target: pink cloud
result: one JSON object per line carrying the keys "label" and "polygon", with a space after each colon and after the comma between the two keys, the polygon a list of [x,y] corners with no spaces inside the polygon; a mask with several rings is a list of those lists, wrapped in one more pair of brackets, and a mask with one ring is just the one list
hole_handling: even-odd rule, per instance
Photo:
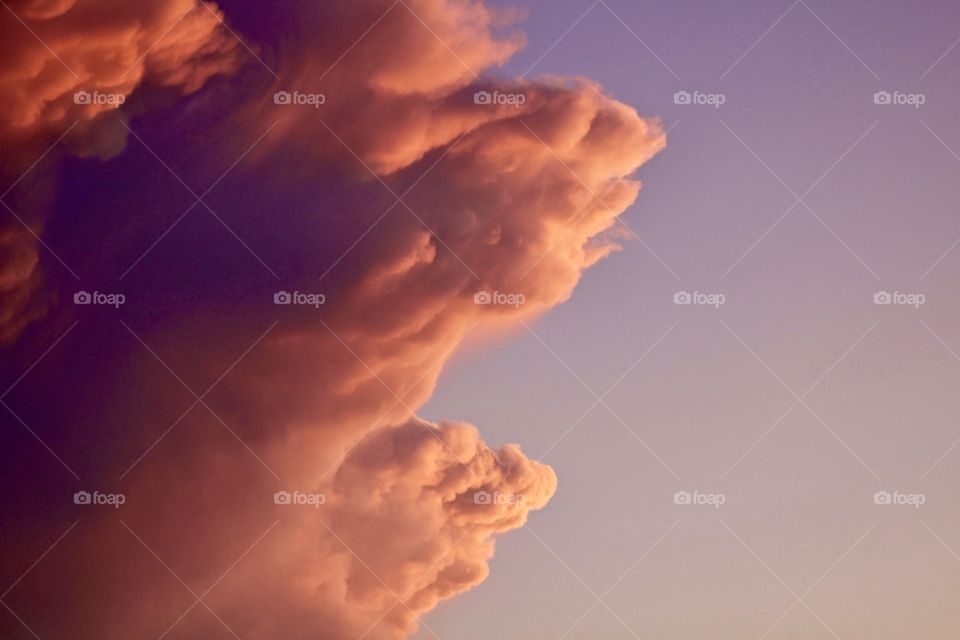
{"label": "pink cloud", "polygon": [[[584,80],[497,81],[473,76],[504,63],[523,40],[481,2],[418,0],[392,6],[387,2],[292,5],[290,20],[299,27],[279,44],[277,75],[237,104],[223,125],[236,158],[274,122],[280,122],[243,163],[244,179],[284,194],[336,176],[337,189],[354,196],[332,205],[270,211],[275,227],[303,231],[286,234],[301,269],[288,288],[329,288],[324,309],[292,310],[222,379],[209,401],[217,416],[198,406],[173,430],[162,406],[171,377],[131,339],[136,356],[115,379],[116,415],[132,425],[117,450],[148,453],[120,483],[129,498],[119,515],[189,584],[215,585],[208,603],[241,638],[403,638],[416,628],[418,616],[485,579],[497,534],[520,526],[555,493],[556,477],[550,468],[529,459],[515,445],[491,450],[470,424],[422,422],[414,413],[432,394],[445,361],[477,323],[503,323],[543,312],[569,298],[584,269],[617,248],[611,227],[640,190],[631,173],[665,146],[661,128]],[[137,8],[85,2],[85,11],[114,11],[112,35],[83,46],[82,24],[52,26],[80,9],[67,2],[33,4],[25,17],[52,25],[43,32],[61,57],[111,89],[130,91],[149,77],[188,93],[233,64],[234,49],[202,6],[170,31],[176,35],[150,51],[129,82],[117,74],[178,18],[190,3],[172,2]],[[65,608],[61,625],[78,637],[121,638],[162,633],[193,601],[176,579],[146,580],[135,590],[121,588],[158,569],[155,560],[118,520],[118,513],[94,518],[56,578],[57,584],[83,584],[87,597]],[[190,379],[215,380],[284,308],[264,303],[226,321],[212,303],[200,302],[142,337]],[[78,86],[44,54],[32,51],[43,62],[19,71],[24,81],[52,75],[45,98],[9,90],[1,98],[19,106],[6,128],[56,132],[80,112],[96,119],[98,110],[74,110],[64,100]],[[332,256],[316,254],[314,239],[327,232],[356,238],[378,224],[318,283]],[[421,179],[413,191],[382,221],[370,193]],[[212,619],[201,608],[176,624],[176,637],[208,637]],[[324,92],[323,107],[274,104],[272,94],[282,90]],[[324,495],[322,506],[272,504],[277,490]],[[475,104],[478,90],[523,95],[520,106]],[[10,290],[36,284],[36,265],[22,256]],[[513,295],[514,304],[477,304],[476,294]],[[130,466],[127,458],[103,461],[114,478]],[[140,10],[149,28],[133,28],[122,17]],[[382,19],[356,47],[343,54],[381,15]],[[124,559],[104,566],[105,552]]]}

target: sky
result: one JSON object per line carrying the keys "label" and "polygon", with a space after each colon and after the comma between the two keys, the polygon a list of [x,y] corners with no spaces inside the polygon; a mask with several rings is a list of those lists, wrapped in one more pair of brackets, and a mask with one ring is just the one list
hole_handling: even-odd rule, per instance
{"label": "sky", "polygon": [[5,3],[0,30],[10,48],[0,75],[3,218],[0,222],[0,406],[3,496],[0,629],[10,638],[538,638],[957,638],[960,543],[956,383],[960,381],[958,314],[960,147],[960,6],[947,2],[525,2],[429,0],[273,4],[51,0]]}

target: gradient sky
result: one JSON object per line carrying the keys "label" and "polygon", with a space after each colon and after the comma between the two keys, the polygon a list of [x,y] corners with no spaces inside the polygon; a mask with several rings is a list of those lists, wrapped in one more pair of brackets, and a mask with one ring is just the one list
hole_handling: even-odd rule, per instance
{"label": "gradient sky", "polygon": [[[259,63],[207,20],[220,50],[208,66],[162,58],[123,116],[133,132],[114,148],[118,129],[86,129],[75,153],[114,156],[104,161],[55,153],[5,201],[21,212],[35,204],[44,238],[91,289],[121,285],[134,302],[121,309],[126,331],[107,312],[69,306],[75,279],[42,249],[43,286],[60,296],[4,350],[2,372],[11,413],[3,412],[4,556],[0,599],[11,607],[0,628],[12,637],[54,638],[110,611],[105,637],[124,637],[126,622],[143,620],[143,637],[155,638],[194,601],[172,573],[200,595],[275,519],[283,524],[211,597],[224,625],[198,607],[169,638],[230,637],[228,626],[251,640],[313,630],[288,584],[344,585],[368,595],[369,611],[329,602],[315,604],[329,640],[358,636],[389,591],[407,586],[400,558],[428,564],[465,536],[469,544],[450,581],[473,587],[427,612],[413,638],[552,640],[856,638],[954,640],[960,635],[960,476],[958,439],[960,216],[960,6],[953,2],[850,1],[487,1],[490,6],[521,9],[526,45],[510,58],[476,31],[432,24],[464,36],[440,47],[423,24],[382,22],[347,50],[381,12],[378,3],[330,3],[316,14],[295,2],[298,13],[223,0],[226,21],[263,59]],[[407,264],[430,261],[415,220],[391,217],[342,264],[334,260],[394,201],[356,160],[361,160],[401,195],[436,161],[437,171],[411,191],[411,207],[458,242],[463,210],[532,234],[553,215],[573,219],[575,201],[541,199],[540,190],[576,195],[618,177],[627,155],[643,187],[614,230],[622,249],[574,277],[586,260],[574,252],[523,279],[508,254],[467,253],[469,263],[506,289],[529,291],[530,306],[489,327],[472,324],[471,284],[450,256],[427,278]],[[412,498],[371,507],[358,494],[396,482],[413,496],[434,481],[419,450],[434,443],[398,408],[338,474],[322,524],[257,501],[282,487],[267,470],[309,485],[392,400],[369,373],[408,393],[420,419],[472,423],[492,449],[511,442],[556,473],[555,496],[546,469],[502,451],[497,458],[477,437],[442,425],[432,432],[483,468],[464,486],[530,490],[536,513],[508,514],[494,524],[469,507],[453,516],[481,528],[476,540]],[[547,78],[584,77],[668,131],[667,147],[647,161],[657,137],[617,111],[621,137],[638,145],[636,158],[609,140],[567,158],[575,172],[506,126],[477,137],[457,98],[529,77],[545,122],[582,122],[567,97],[602,111],[607,99]],[[382,92],[329,118],[358,154],[313,121],[286,122],[257,146],[275,114],[268,96],[285,82],[319,83],[332,102],[373,77]],[[219,416],[193,412],[128,481],[115,479],[192,401],[227,369],[277,317],[281,327],[208,400],[240,435],[232,440]],[[280,314],[266,301],[279,284],[303,290],[328,270],[329,328],[305,311]],[[195,199],[157,161],[164,158],[198,195],[253,145],[258,148],[207,199],[226,225],[199,206],[135,268],[131,264]],[[68,503],[73,490],[96,486],[130,493],[131,505],[95,519]],[[47,147],[9,141],[0,127],[0,143],[25,155],[3,168],[9,184]],[[395,98],[400,83],[436,85],[431,111]],[[507,63],[447,89],[440,76],[499,57]],[[470,330],[437,380],[409,382]],[[379,579],[346,569],[341,537],[359,549]],[[922,307],[873,304],[878,291],[921,293]],[[674,504],[679,490],[724,495],[722,507]],[[724,294],[721,307],[674,304],[679,291]],[[921,107],[874,104],[877,91],[924,95]],[[724,95],[721,107],[675,104],[678,91]],[[874,504],[877,491],[924,496],[922,507]],[[485,162],[500,141],[530,168]],[[26,571],[74,519],[82,523],[27,576]],[[180,13],[144,18],[159,38]],[[409,340],[424,309],[437,311],[430,331]],[[84,480],[76,483],[37,439],[62,455]],[[498,541],[486,580],[476,579],[492,536]],[[443,156],[460,125],[469,151]],[[34,369],[29,367],[78,319],[77,328]],[[141,338],[186,382],[182,385],[142,347]],[[438,451],[436,465],[455,478],[458,464]],[[343,52],[343,77],[320,75]],[[394,287],[380,284],[407,267],[412,276]],[[402,637],[400,628],[376,629],[369,639]],[[181,71],[204,69],[196,89]],[[250,93],[266,101],[225,105]],[[259,467],[239,438],[267,460]],[[361,368],[341,345],[373,365]]]}
{"label": "gradient sky", "polygon": [[[960,632],[955,603],[960,584],[957,449],[922,476],[957,439],[959,361],[938,339],[960,354],[956,287],[960,256],[953,251],[929,269],[960,235],[960,148],[960,53],[955,49],[930,68],[960,37],[960,8],[955,3],[845,2],[611,2],[529,2],[528,45],[505,69],[511,73],[579,74],[597,79],[613,95],[670,126],[668,149],[638,172],[645,186],[624,219],[653,252],[636,241],[586,274],[572,300],[494,349],[485,348],[462,358],[446,372],[424,416],[456,415],[487,426],[493,440],[510,435],[557,470],[560,489],[548,507],[528,524],[532,534],[504,537],[487,583],[427,617],[440,637],[574,638],[669,638],[823,638],[955,638]],[[724,492],[727,504],[698,512],[671,504],[671,492],[682,489]],[[872,504],[873,491],[923,492],[929,500],[921,509],[890,510]],[[928,301],[920,310],[872,305],[875,290],[923,292]],[[720,309],[673,306],[675,290],[724,292],[728,302]],[[875,106],[871,97],[879,90],[926,94],[922,108]],[[725,94],[721,109],[673,105],[675,90]],[[801,405],[795,407],[724,478],[720,477],[796,400],[830,368],[804,400],[836,435]],[[558,445],[553,444],[594,402],[611,385],[673,325],[672,331],[603,398]],[[622,425],[613,412],[675,471],[676,479]],[[820,581],[816,581],[874,522],[879,524]],[[823,223],[800,204],[770,227],[825,172],[804,200]],[[784,612],[816,582],[805,601]]]}

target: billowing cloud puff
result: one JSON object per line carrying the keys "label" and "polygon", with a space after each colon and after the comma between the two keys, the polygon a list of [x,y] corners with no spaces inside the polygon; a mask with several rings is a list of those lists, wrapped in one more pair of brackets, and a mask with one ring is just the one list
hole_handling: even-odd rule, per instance
{"label": "billowing cloud puff", "polygon": [[[508,21],[479,2],[456,0],[284,3],[286,30],[244,33],[260,56],[233,72],[231,83],[209,83],[170,115],[133,117],[130,127],[163,132],[128,140],[127,154],[150,163],[86,160],[87,182],[81,206],[60,205],[73,217],[73,255],[84,258],[84,278],[128,291],[124,327],[98,309],[70,306],[72,281],[50,293],[37,332],[53,336],[73,319],[95,347],[77,345],[69,335],[50,357],[81,364],[92,350],[99,366],[60,392],[57,407],[43,403],[47,389],[31,375],[16,390],[30,422],[71,424],[53,449],[70,451],[81,433],[104,442],[77,488],[120,489],[129,499],[117,513],[64,507],[63,522],[84,516],[53,576],[39,571],[29,579],[53,592],[83,587],[84,599],[71,599],[54,621],[18,587],[8,600],[42,635],[110,640],[132,636],[206,638],[229,630],[244,638],[400,639],[416,628],[418,616],[485,578],[496,534],[517,527],[548,502],[557,484],[552,470],[527,458],[516,446],[490,450],[469,424],[423,422],[414,413],[432,394],[444,363],[477,323],[506,323],[544,311],[568,298],[584,270],[616,247],[610,229],[639,191],[632,172],[665,146],[662,131],[587,80],[509,81],[480,75],[501,64],[523,43]],[[177,40],[202,45],[192,57],[148,55],[141,74],[192,92],[216,67],[205,62],[233,49],[199,33],[217,26],[197,17]],[[163,209],[179,186],[153,154],[201,191],[216,183],[215,194],[170,226],[183,209]],[[324,305],[273,305],[276,290],[325,294]],[[70,2],[31,4],[35,21],[70,16]],[[323,104],[277,104],[277,91],[324,94]],[[158,30],[180,31],[179,12],[151,6]],[[273,504],[277,491],[324,496],[323,504]],[[504,105],[473,99],[479,91],[523,97]],[[35,122],[65,129],[55,111],[38,110]],[[93,69],[110,65],[105,44],[83,65]],[[46,518],[48,537],[59,535],[57,519]],[[205,598],[200,606],[176,577]]]}
{"label": "billowing cloud puff", "polygon": [[[277,509],[295,512],[264,540],[256,558],[223,581],[219,597],[235,605],[228,615],[252,639],[309,636],[310,630],[324,629],[328,638],[402,638],[416,629],[418,618],[436,605],[485,579],[494,548],[492,535],[524,525],[529,512],[544,506],[555,490],[556,479],[550,468],[528,460],[515,446],[493,451],[480,440],[475,427],[462,424],[433,425],[417,421],[377,432],[349,455],[324,493],[325,502],[318,508],[290,506]],[[278,570],[284,574],[268,605],[250,609],[241,596],[251,584]],[[290,618],[310,622],[289,625]],[[263,609],[272,609],[272,615],[263,615]]]}
{"label": "billowing cloud puff", "polygon": [[[482,581],[487,576],[487,562],[494,554],[492,535],[524,525],[529,511],[543,507],[555,491],[556,478],[550,468],[527,459],[516,446],[494,451],[486,447],[472,426],[461,424],[431,425],[416,421],[376,433],[355,449],[338,470],[324,512],[320,534],[329,564],[322,572],[329,579],[331,564],[342,574],[339,580],[315,580],[333,588],[323,599],[349,615],[352,638],[375,626],[398,638],[414,631],[416,617],[432,609],[436,604]],[[317,594],[305,591],[301,604],[309,609]],[[263,630],[262,637],[269,638],[282,629]]]}

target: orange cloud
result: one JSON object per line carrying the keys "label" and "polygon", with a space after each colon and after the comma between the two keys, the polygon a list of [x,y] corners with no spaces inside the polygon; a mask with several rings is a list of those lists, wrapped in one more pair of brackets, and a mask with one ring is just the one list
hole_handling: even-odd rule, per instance
{"label": "orange cloud", "polygon": [[[297,512],[295,525],[286,517],[267,545],[261,561],[283,565],[282,596],[269,607],[231,612],[252,638],[290,637],[307,629],[323,628],[330,638],[356,638],[366,633],[371,638],[403,638],[417,628],[417,618],[441,602],[481,582],[488,573],[487,561],[494,555],[493,535],[523,525],[530,511],[543,507],[555,491],[556,478],[549,467],[530,461],[515,447],[489,450],[472,426],[461,424],[434,425],[413,421],[374,433],[346,458],[324,495],[326,500],[320,509],[290,507],[277,509]],[[252,562],[223,582],[223,598],[238,604],[244,600],[231,596],[273,569]],[[285,616],[313,619],[311,624],[290,625]]]}
{"label": "orange cloud", "polygon": [[[198,405],[173,428],[157,397],[171,377],[132,340],[139,356],[110,382],[118,400],[104,418],[133,426],[117,449],[126,455],[103,461],[110,482],[123,472],[123,520],[191,585],[213,585],[208,606],[244,638],[403,638],[417,627],[417,617],[484,580],[497,534],[519,526],[553,496],[557,480],[551,468],[528,459],[516,446],[489,449],[469,424],[422,422],[413,413],[430,397],[445,361],[477,323],[507,322],[544,311],[569,298],[584,269],[617,248],[611,226],[639,192],[631,173],[665,146],[663,131],[586,80],[496,81],[475,76],[505,62],[523,42],[504,17],[476,1],[412,0],[405,3],[295,3],[286,9],[297,28],[275,43],[278,80],[258,85],[239,69],[237,87],[219,87],[197,110],[231,104],[231,111],[209,119],[228,131],[233,152],[198,150],[209,155],[238,157],[275,122],[280,122],[244,161],[242,183],[283,196],[312,190],[320,179],[330,184],[325,202],[270,210],[269,226],[297,269],[284,288],[328,292],[323,310],[251,304],[225,322],[223,301],[203,298],[142,337],[178,371],[190,370],[190,380],[220,380],[209,401],[217,416]],[[193,601],[176,580],[151,580],[132,591],[119,588],[158,566],[113,514],[97,516],[58,581],[85,585],[87,598],[62,613],[63,624],[76,637],[121,638],[162,633]],[[147,11],[155,33],[170,29],[181,46],[150,51],[137,74],[192,92],[220,66],[200,62],[233,52],[203,13],[174,26],[183,2]],[[89,50],[51,27],[53,49],[114,88],[131,54],[125,45],[114,56],[107,38]],[[57,69],[60,91],[52,101],[20,100],[32,118],[5,126],[59,130],[76,112],[55,108],[76,86]],[[209,616],[189,614],[176,624],[177,637],[202,638],[223,631]],[[275,91],[324,93],[323,106],[274,104]],[[70,2],[36,3],[30,19],[55,21],[70,14]],[[322,505],[273,505],[277,490],[324,496]],[[234,367],[239,344],[248,344],[276,319],[281,321]],[[474,101],[478,91],[524,97],[501,105]],[[389,189],[401,194],[417,183],[389,215],[379,204]],[[344,238],[345,253],[316,250],[325,235]],[[240,198],[232,217],[254,216]],[[121,554],[123,561],[103,566],[104,552]],[[148,453],[127,475],[128,457]],[[355,48],[356,37],[380,19]]]}

